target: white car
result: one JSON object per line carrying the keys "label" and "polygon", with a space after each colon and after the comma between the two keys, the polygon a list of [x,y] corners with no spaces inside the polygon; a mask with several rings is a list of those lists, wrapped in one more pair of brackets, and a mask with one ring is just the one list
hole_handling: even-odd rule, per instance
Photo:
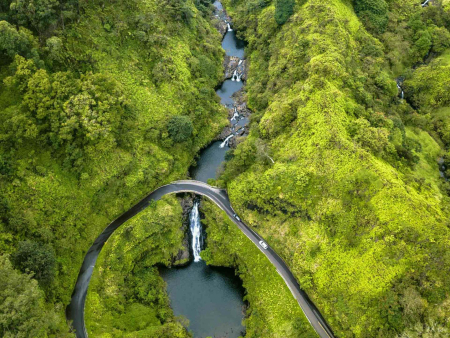
{"label": "white car", "polygon": [[266,244],[265,242],[261,240],[260,242],[259,240],[259,244],[260,244],[262,248],[267,250],[268,248],[267,242]]}
{"label": "white car", "polygon": [[239,221],[241,221],[241,220],[237,214],[234,214],[235,219]]}

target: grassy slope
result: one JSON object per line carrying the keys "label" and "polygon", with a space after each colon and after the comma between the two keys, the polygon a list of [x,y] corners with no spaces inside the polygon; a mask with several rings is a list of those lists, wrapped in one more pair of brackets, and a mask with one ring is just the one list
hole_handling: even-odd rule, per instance
{"label": "grassy slope", "polygon": [[[427,312],[433,312],[445,298],[450,286],[442,270],[448,265],[448,215],[444,211],[442,195],[436,185],[437,169],[430,169],[433,160],[423,153],[415,170],[390,164],[353,140],[348,133],[348,127],[355,118],[355,91],[347,76],[364,76],[368,59],[360,59],[361,37],[369,39],[348,2],[334,0],[325,2],[309,1],[296,7],[296,12],[287,24],[277,30],[273,16],[273,5],[258,11],[245,11],[243,2],[226,2],[237,23],[241,22],[249,45],[251,66],[248,87],[249,102],[256,112],[251,135],[235,152],[235,158],[228,163],[224,178],[235,209],[266,238],[286,260],[303,286],[323,312],[338,336],[375,337],[391,337],[401,332],[408,321],[404,311],[407,288],[417,289],[429,305]],[[274,165],[253,156],[254,144],[260,136],[266,143],[275,161]],[[397,94],[389,89],[375,103],[377,111],[390,112],[388,97]],[[410,135],[421,142],[424,149],[438,153],[437,146],[426,136],[415,136]],[[268,99],[267,110],[260,102]],[[270,43],[262,48],[261,41]]]}
{"label": "grassy slope", "polygon": [[122,226],[111,238],[101,253],[99,257],[86,302],[86,314],[88,333],[96,337],[189,337],[182,325],[176,321],[169,306],[169,300],[165,290],[165,285],[154,264],[163,263],[169,265],[173,256],[178,253],[184,233],[180,230],[181,216],[181,209],[178,199],[170,195],[149,208]]}
{"label": "grassy slope", "polygon": [[246,291],[245,299],[248,303],[246,317],[244,321],[247,338],[260,337],[275,337],[279,338],[300,337],[316,337],[316,335],[284,282],[274,267],[252,242],[245,236],[225,214],[209,201],[203,200],[202,211],[205,215],[205,219],[201,221],[207,228],[207,249],[202,252],[202,256],[208,264],[222,266],[236,267]]}

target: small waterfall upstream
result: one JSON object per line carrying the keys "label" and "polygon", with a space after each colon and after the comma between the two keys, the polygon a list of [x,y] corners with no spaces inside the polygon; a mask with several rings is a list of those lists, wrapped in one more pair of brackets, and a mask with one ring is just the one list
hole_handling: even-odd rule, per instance
{"label": "small waterfall upstream", "polygon": [[235,81],[240,82],[241,80],[242,74],[239,74],[237,69],[236,69],[233,74],[232,77],[232,81]]}
{"label": "small waterfall upstream", "polygon": [[238,118],[239,116],[239,112],[238,114],[237,109],[238,108],[234,107],[234,114],[232,118],[231,117],[231,121],[235,121],[237,117]]}
{"label": "small waterfall upstream", "polygon": [[397,89],[398,87],[399,97],[403,100],[404,98],[404,92],[402,87],[401,86],[403,83],[404,79],[403,77],[399,77],[396,79]]}
{"label": "small waterfall upstream", "polygon": [[233,134],[230,135],[223,141],[219,147],[222,148],[223,148],[227,145],[228,145],[229,140],[235,135]]}
{"label": "small waterfall upstream", "polygon": [[404,99],[404,92],[399,83],[397,83],[397,87],[400,93],[401,100],[402,99]]}
{"label": "small waterfall upstream", "polygon": [[200,201],[195,199],[193,207],[190,213],[190,228],[192,236],[192,247],[194,259],[194,262],[198,262],[202,260],[200,254],[202,248],[203,242],[202,231],[202,227],[200,219],[199,208]]}

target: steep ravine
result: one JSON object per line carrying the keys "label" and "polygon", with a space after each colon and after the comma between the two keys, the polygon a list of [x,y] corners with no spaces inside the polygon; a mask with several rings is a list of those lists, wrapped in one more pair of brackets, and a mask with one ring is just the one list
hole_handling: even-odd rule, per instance
{"label": "steep ravine", "polygon": [[[186,231],[184,250],[180,251],[174,263],[175,268],[161,268],[160,272],[167,284],[167,289],[171,302],[171,306],[176,316],[184,316],[190,321],[189,329],[195,337],[220,337],[237,338],[244,335],[245,329],[242,325],[245,306],[243,301],[244,291],[241,280],[236,276],[233,269],[207,266],[199,254],[204,249],[205,233],[201,220],[201,198],[189,195],[182,199],[185,221],[182,228]],[[224,10],[220,2],[216,1],[214,5],[216,9],[212,19],[219,32],[223,35],[222,46],[226,54],[224,61],[224,82],[215,90],[221,99],[221,103],[227,108],[230,124],[222,130],[213,142],[200,152],[195,166],[190,169],[190,176],[195,180],[206,182],[217,177],[228,150],[236,145],[240,137],[246,136],[248,132],[247,124],[250,112],[244,99],[243,86],[247,78],[247,62],[244,57],[244,42],[238,39],[232,27],[231,19]]]}

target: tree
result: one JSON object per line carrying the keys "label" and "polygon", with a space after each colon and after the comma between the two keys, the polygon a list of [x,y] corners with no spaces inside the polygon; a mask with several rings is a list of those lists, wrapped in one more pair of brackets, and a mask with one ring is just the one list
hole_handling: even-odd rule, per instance
{"label": "tree", "polygon": [[34,43],[32,34],[27,29],[21,28],[18,30],[12,25],[5,21],[0,21],[0,55],[3,54],[7,56],[12,59],[16,54],[21,55],[25,57],[30,57],[37,52],[33,48],[33,43]]}
{"label": "tree", "polygon": [[25,273],[33,273],[33,277],[42,285],[48,286],[52,282],[55,275],[56,261],[55,254],[53,250],[50,246],[30,241],[19,242],[17,251],[12,256],[12,261],[15,267]]}
{"label": "tree", "polygon": [[376,33],[383,33],[386,29],[388,21],[388,8],[387,4],[385,0],[353,0],[353,3],[356,14],[362,19],[369,30]]}
{"label": "tree", "polygon": [[289,18],[293,13],[294,6],[295,4],[295,0],[276,0],[275,7],[275,18],[276,22],[280,25],[283,25]]}
{"label": "tree", "polygon": [[19,24],[31,27],[40,34],[49,26],[57,22],[57,9],[61,4],[56,0],[13,0],[11,4],[11,14]]}
{"label": "tree", "polygon": [[169,14],[171,18],[178,21],[182,21],[187,24],[190,24],[194,14],[192,10],[186,0],[165,0],[161,2],[165,11]]}
{"label": "tree", "polygon": [[434,27],[431,34],[432,36],[433,45],[432,47],[433,51],[437,53],[441,53],[445,51],[446,49],[450,47],[450,32],[444,27]]}
{"label": "tree", "polygon": [[213,5],[214,0],[195,0],[194,3],[197,9],[205,16],[211,12],[212,3]]}
{"label": "tree", "polygon": [[20,273],[13,268],[11,263],[6,255],[1,255],[0,261],[0,336],[6,338],[26,338],[30,337],[41,338],[49,337],[49,334],[58,333],[57,337],[65,337],[69,336],[63,331],[67,331],[67,327],[62,318],[59,318],[53,310],[47,310],[44,303],[44,293],[38,288],[38,283],[29,276]]}
{"label": "tree", "polygon": [[167,126],[169,134],[173,141],[177,143],[183,142],[190,138],[192,134],[193,130],[193,126],[192,122],[190,118],[186,116],[177,116],[172,117],[169,121]]}

